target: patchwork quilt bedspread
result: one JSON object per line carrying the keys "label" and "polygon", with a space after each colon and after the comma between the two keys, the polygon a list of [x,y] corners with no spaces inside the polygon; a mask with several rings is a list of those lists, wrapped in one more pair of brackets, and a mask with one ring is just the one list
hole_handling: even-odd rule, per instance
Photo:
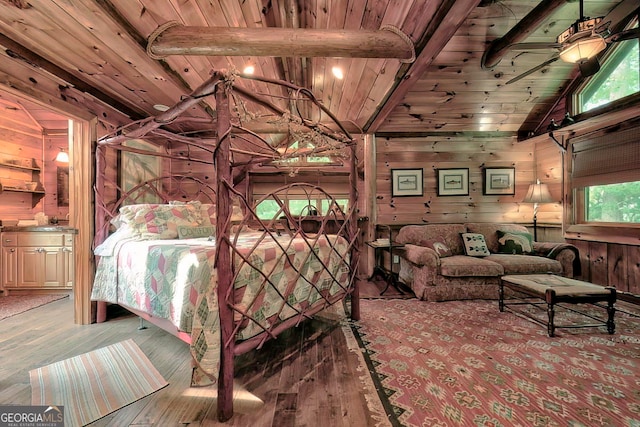
{"label": "patchwork quilt bedspread", "polygon": [[[216,271],[214,265],[216,247],[215,240],[199,239],[138,241],[125,238],[115,244],[112,255],[100,257],[91,299],[114,303],[146,312],[154,317],[170,320],[179,330],[191,334],[191,351],[195,364],[202,372],[195,372],[192,381],[195,385],[214,378],[218,371],[220,344]],[[259,232],[242,232],[235,245],[234,266],[234,305],[251,317],[249,319],[236,313],[236,319],[242,326],[237,335],[238,340],[250,338],[277,322],[295,315],[297,310],[311,306],[326,296],[336,295],[348,281],[348,246],[345,240],[336,236],[320,236],[311,247],[304,238],[285,236],[272,236]]]}

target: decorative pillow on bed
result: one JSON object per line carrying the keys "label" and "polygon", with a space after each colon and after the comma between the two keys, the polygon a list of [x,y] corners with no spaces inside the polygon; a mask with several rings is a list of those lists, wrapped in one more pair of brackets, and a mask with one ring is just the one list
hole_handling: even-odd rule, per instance
{"label": "decorative pillow on bed", "polygon": [[476,257],[482,257],[490,255],[485,239],[483,235],[478,233],[461,233],[461,237],[462,237],[466,255]]}
{"label": "decorative pillow on bed", "polygon": [[216,225],[216,206],[213,204],[206,204],[202,203],[200,209],[202,220],[202,225]]}
{"label": "decorative pillow on bed", "polygon": [[158,239],[174,239],[178,237],[178,226],[198,226],[202,223],[202,218],[200,214],[200,202],[179,205],[159,204],[144,204],[124,206],[120,209],[121,219],[131,228],[133,232],[138,238],[147,240]]}
{"label": "decorative pillow on bed", "polygon": [[178,226],[178,238],[181,239],[202,238],[205,237],[215,236],[215,226],[211,225],[204,226],[194,226],[196,227],[188,226]]}
{"label": "decorative pillow on bed", "polygon": [[498,252],[505,254],[529,254],[533,252],[533,238],[531,234],[527,232],[511,231],[507,231],[497,230],[498,242]]}
{"label": "decorative pillow on bed", "polygon": [[442,236],[439,236],[432,239],[424,242],[424,246],[433,249],[437,253],[440,258],[448,257],[453,255],[452,251],[447,244]]}

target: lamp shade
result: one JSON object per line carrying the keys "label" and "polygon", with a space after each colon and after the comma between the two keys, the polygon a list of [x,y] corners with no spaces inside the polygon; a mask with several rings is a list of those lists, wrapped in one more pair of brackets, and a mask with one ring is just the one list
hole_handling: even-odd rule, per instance
{"label": "lamp shade", "polygon": [[588,37],[581,39],[575,41],[568,46],[559,53],[560,59],[565,62],[572,63],[582,63],[595,56],[606,48],[606,42],[600,35],[593,35]]}
{"label": "lamp shade", "polygon": [[550,193],[547,185],[541,183],[538,179],[535,184],[530,184],[528,191],[523,201],[523,202],[528,203],[552,203],[554,200]]}
{"label": "lamp shade", "polygon": [[69,163],[69,156],[67,152],[63,149],[61,148],[57,155],[55,160],[58,162],[63,163]]}

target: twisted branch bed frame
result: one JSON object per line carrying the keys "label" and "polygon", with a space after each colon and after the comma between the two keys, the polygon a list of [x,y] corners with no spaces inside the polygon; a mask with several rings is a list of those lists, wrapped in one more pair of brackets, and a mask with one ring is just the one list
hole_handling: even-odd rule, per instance
{"label": "twisted branch bed frame", "polygon": [[[286,82],[222,72],[214,72],[209,80],[165,113],[127,126],[99,140],[96,155],[96,210],[94,247],[108,237],[110,222],[122,205],[135,203],[136,198],[151,194],[161,202],[173,200],[199,200],[216,204],[216,252],[215,267],[218,279],[218,293],[221,340],[220,369],[218,376],[218,420],[225,421],[233,416],[233,396],[234,356],[262,347],[264,342],[331,305],[350,297],[351,319],[359,320],[359,294],[355,277],[359,260],[357,222],[357,183],[355,142],[337,119],[318,102],[308,90],[296,87]],[[345,238],[350,250],[349,258],[341,260],[348,269],[348,283],[338,283],[341,290],[333,296],[322,295],[323,304],[315,304],[306,309],[296,309],[296,315],[282,322],[263,328],[262,333],[248,340],[237,342],[235,338],[243,321],[252,321],[246,309],[234,304],[234,279],[243,264],[251,264],[251,257],[239,253],[234,246],[239,236],[231,231],[231,197],[239,201],[244,214],[239,229],[245,224],[262,229],[262,240],[283,232],[303,238],[307,247],[312,248],[319,239],[328,237],[328,230]],[[232,166],[242,163],[234,159],[234,155],[250,156],[249,163],[260,161],[296,157],[296,152],[281,153],[261,137],[232,122],[230,99],[234,101],[237,112],[239,103],[234,93],[281,118],[293,121],[295,125],[310,130],[316,138],[327,140],[328,144],[318,147],[316,152],[334,152],[344,146],[350,152],[349,209],[345,212],[334,198],[318,186],[307,184],[291,184],[265,196],[261,200],[274,200],[279,208],[274,217],[266,221],[258,218],[252,204],[233,186]],[[119,186],[117,174],[110,165],[117,158],[113,150],[155,156],[175,162],[180,160],[210,164],[215,174],[215,185],[210,184],[199,178],[187,175],[165,175],[148,180],[127,191]],[[280,85],[296,96],[320,108],[336,124],[337,132],[300,117],[292,117],[288,111],[233,83],[239,77],[255,79],[263,83]],[[196,138],[170,132],[160,127],[179,119],[182,113],[211,95],[215,95],[215,108],[218,116],[215,121],[216,137]],[[293,192],[299,197],[304,193],[309,205],[308,214],[321,210],[313,204],[320,197],[329,201],[329,212],[322,217],[317,232],[307,234],[302,226],[307,215],[291,214],[285,199]],[[177,156],[171,152],[158,153],[127,147],[123,142],[136,138],[160,138],[186,146],[185,154]],[[140,316],[172,333],[186,342],[190,342],[190,335],[176,330],[175,326],[137,312]],[[244,146],[239,148],[233,145],[232,131],[241,132]],[[106,320],[106,303],[98,303],[98,321]],[[268,276],[262,272],[259,279],[262,286],[273,286]],[[245,143],[252,139],[252,150],[247,150]],[[301,278],[301,272],[296,270],[297,278]],[[279,294],[286,302],[287,295]]]}

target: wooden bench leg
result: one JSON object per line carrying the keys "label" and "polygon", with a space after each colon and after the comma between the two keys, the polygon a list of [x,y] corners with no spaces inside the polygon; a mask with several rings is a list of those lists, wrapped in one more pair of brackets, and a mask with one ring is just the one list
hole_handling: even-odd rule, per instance
{"label": "wooden bench leg", "polygon": [[548,337],[554,337],[554,315],[555,291],[552,289],[547,289],[545,295],[547,304],[548,320],[547,329],[548,327]]}
{"label": "wooden bench leg", "polygon": [[615,334],[615,324],[614,320],[615,310],[614,304],[616,300],[616,292],[615,288],[610,288],[611,293],[607,301],[607,312],[608,316],[606,324],[607,324],[607,330],[609,334]]}

